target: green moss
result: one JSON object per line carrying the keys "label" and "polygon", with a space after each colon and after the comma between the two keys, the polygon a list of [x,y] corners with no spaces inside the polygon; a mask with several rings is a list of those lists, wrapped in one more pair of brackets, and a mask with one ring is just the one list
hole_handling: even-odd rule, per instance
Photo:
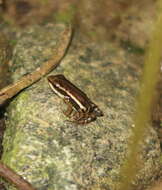
{"label": "green moss", "polygon": [[[27,163],[28,159],[23,157],[19,155],[20,147],[23,141],[23,139],[26,139],[27,138],[26,134],[22,131],[18,131],[16,134],[16,135],[17,136],[13,135],[13,131],[9,131],[10,129],[6,132],[11,133],[12,133],[12,134],[11,138],[7,141],[4,141],[4,146],[5,148],[2,160],[6,163],[8,164],[8,163],[12,164],[10,165],[14,170],[14,168],[16,169],[18,165],[17,160],[19,160],[19,164],[20,163],[22,164],[20,165],[25,165]],[[21,158],[21,162],[20,161],[20,156]],[[12,129],[14,127],[13,125]]]}
{"label": "green moss", "polygon": [[15,98],[10,105],[10,109],[8,110],[9,112],[9,116],[11,113],[12,115],[11,110],[14,111],[12,110],[17,110],[14,114],[14,118],[12,118],[13,123],[17,121],[20,121],[20,117],[21,118],[21,122],[23,122],[25,118],[26,115],[31,112],[32,106],[32,105],[29,106],[28,104],[28,107],[25,107],[25,102],[28,102],[29,94],[25,92],[21,92],[20,95]]}
{"label": "green moss", "polygon": [[18,40],[13,39],[9,41],[9,44],[12,46],[16,45],[17,41]]}
{"label": "green moss", "polygon": [[95,31],[91,31],[93,30],[89,31],[88,30],[87,34],[90,38],[95,39],[97,38],[98,33]]}
{"label": "green moss", "polygon": [[[8,115],[9,117],[7,121],[7,125],[10,125],[10,128],[7,128],[5,134],[5,136],[9,138],[5,138],[4,137],[3,145],[4,147],[3,160],[5,163],[16,163],[19,158],[18,153],[20,148],[19,147],[14,145],[21,145],[21,143],[23,140],[23,139],[27,138],[27,134],[25,132],[24,134],[23,128],[21,131],[18,126],[15,126],[15,123],[18,123],[20,127],[24,122],[25,124],[27,114],[31,112],[32,108],[32,104],[31,106],[23,106],[25,101],[26,102],[27,102],[29,97],[27,93],[23,92],[11,103],[8,111]],[[12,168],[15,167],[16,169],[16,165],[13,165]],[[25,164],[26,160],[26,158],[24,161]],[[17,110],[16,112],[13,110]],[[11,117],[12,119],[9,118]],[[14,118],[13,116],[14,114]],[[14,157],[14,161],[13,159]],[[12,162],[11,161],[12,159]]]}
{"label": "green moss", "polygon": [[127,40],[128,41],[122,41],[122,39],[120,43],[122,47],[130,53],[139,54],[143,55],[145,52],[145,50],[144,49],[140,47],[135,44],[131,44],[133,43],[131,42]]}
{"label": "green moss", "polygon": [[76,11],[76,7],[74,5],[70,5],[68,9],[63,11],[64,12],[59,12],[54,15],[54,19],[58,22],[62,22],[68,24],[66,23],[71,23],[74,17]]}
{"label": "green moss", "polygon": [[49,2],[49,0],[42,0],[39,2],[43,4],[41,5],[47,5]]}

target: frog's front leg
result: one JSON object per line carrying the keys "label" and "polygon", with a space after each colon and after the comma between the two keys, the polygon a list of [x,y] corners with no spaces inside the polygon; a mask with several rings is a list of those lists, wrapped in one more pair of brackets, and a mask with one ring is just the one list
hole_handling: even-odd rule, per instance
{"label": "frog's front leg", "polygon": [[72,106],[68,99],[64,99],[64,103],[65,102],[67,106],[67,110],[65,111],[62,112],[68,117],[71,118],[72,116],[73,111],[74,111]]}

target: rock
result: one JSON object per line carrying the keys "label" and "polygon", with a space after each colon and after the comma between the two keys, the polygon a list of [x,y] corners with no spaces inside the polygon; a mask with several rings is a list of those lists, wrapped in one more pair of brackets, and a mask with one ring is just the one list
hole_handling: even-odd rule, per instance
{"label": "rock", "polygon": [[[7,110],[6,130],[3,143],[4,147],[4,151],[2,160],[31,183],[37,188],[43,190],[71,190],[90,189],[98,184],[102,189],[107,189],[114,190],[116,184],[119,180],[118,174],[126,156],[129,136],[132,134],[133,124],[131,117],[134,111],[134,99],[137,94],[139,86],[139,76],[141,72],[139,62],[142,62],[142,58],[137,54],[131,54],[115,44],[110,42],[100,45],[90,42],[77,33],[68,52],[59,67],[50,74],[63,74],[73,83],[84,91],[100,108],[104,113],[104,117],[98,118],[97,121],[89,123],[88,125],[79,125],[69,122],[67,117],[62,113],[66,106],[61,99],[54,94],[49,87],[46,78],[42,78],[40,81],[19,93],[10,104]],[[50,24],[42,27],[37,26],[29,28],[26,31],[17,33],[17,44],[15,45],[12,62],[13,81],[36,68],[51,56],[51,50],[56,44],[63,26]],[[142,167],[134,184],[138,189],[142,189],[156,179],[160,171],[160,145],[156,133],[151,125],[145,139],[142,150],[139,155],[143,162]],[[9,186],[7,190],[13,190],[14,187]]]}

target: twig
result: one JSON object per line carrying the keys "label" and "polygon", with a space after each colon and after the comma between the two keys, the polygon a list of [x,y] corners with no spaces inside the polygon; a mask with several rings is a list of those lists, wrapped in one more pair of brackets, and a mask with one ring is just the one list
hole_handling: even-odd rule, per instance
{"label": "twig", "polygon": [[13,170],[5,165],[1,162],[0,163],[0,176],[4,177],[6,180],[14,184],[17,188],[17,189],[22,190],[36,190],[30,183],[23,179],[20,175],[16,174]]}
{"label": "twig", "polygon": [[29,86],[37,81],[42,77],[48,73],[53,69],[54,69],[58,66],[66,51],[71,40],[72,32],[71,26],[68,26],[63,33],[58,45],[56,49],[53,50],[55,51],[53,57],[48,61],[44,63],[43,64],[43,65],[31,73],[23,77],[18,81],[14,84],[9,85],[1,90],[0,91],[0,105],[4,104],[6,101],[10,99],[23,89]]}

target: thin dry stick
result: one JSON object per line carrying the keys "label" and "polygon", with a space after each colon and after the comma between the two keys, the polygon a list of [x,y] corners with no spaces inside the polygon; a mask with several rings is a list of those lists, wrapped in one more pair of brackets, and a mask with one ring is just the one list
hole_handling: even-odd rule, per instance
{"label": "thin dry stick", "polygon": [[8,167],[1,162],[0,163],[0,176],[1,176],[7,180],[8,181],[14,184],[17,188],[17,189],[22,190],[37,190],[33,187],[32,186],[32,185],[25,180],[19,175],[15,173],[12,169]]}
{"label": "thin dry stick", "polygon": [[18,81],[14,84],[12,84],[0,90],[0,105],[4,104],[4,103],[15,95],[23,89],[29,86],[37,81],[42,77],[48,73],[53,69],[54,69],[58,66],[66,51],[71,40],[72,33],[72,29],[70,25],[65,29],[65,30],[61,36],[61,38],[57,47],[54,51],[55,51],[53,57],[48,61],[44,63],[43,64],[43,65],[31,73],[23,77]]}

